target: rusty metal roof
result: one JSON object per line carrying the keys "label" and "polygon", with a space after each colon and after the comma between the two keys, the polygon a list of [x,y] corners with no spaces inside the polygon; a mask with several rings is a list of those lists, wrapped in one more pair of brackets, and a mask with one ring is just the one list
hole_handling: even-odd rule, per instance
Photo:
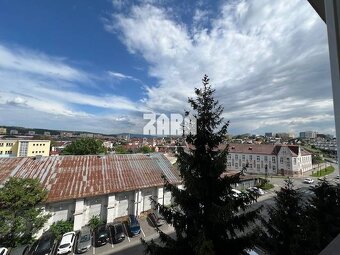
{"label": "rusty metal roof", "polygon": [[101,157],[93,155],[79,156],[66,156],[42,157],[37,159],[31,158],[0,158],[0,183],[2,183],[11,176],[27,178],[38,178],[48,191],[48,202],[52,202],[79,198],[90,197],[105,194],[139,189],[148,187],[163,186],[164,180],[160,177],[164,174],[170,183],[180,183],[181,180],[178,172],[171,164],[164,155],[157,153],[149,154],[137,154],[115,155],[109,155]]}

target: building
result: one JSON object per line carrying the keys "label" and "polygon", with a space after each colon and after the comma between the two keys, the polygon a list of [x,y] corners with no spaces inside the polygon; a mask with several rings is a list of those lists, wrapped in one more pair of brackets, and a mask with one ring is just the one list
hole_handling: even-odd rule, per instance
{"label": "building", "polygon": [[44,136],[51,136],[50,132],[49,131],[45,131],[44,134]]}
{"label": "building", "polygon": [[50,141],[48,140],[23,140],[7,139],[3,139],[5,140],[0,140],[0,157],[21,157],[44,156],[49,156],[50,146]]}
{"label": "building", "polygon": [[229,150],[227,166],[227,170],[236,170],[240,171],[243,167],[247,166],[246,172],[250,174],[286,175],[302,175],[303,173],[312,169],[312,155],[297,145],[288,145],[266,144],[255,145],[243,144],[229,144]]}
{"label": "building", "polygon": [[35,131],[28,131],[28,135],[33,136],[35,135]]}
{"label": "building", "polygon": [[6,128],[2,128],[1,126],[0,131],[1,136],[2,135],[6,135],[7,133],[7,129]]}
{"label": "building", "polygon": [[317,132],[315,131],[303,131],[305,132],[300,132],[300,133],[299,137],[305,139],[315,139],[317,136]]}
{"label": "building", "polygon": [[149,154],[133,154],[98,156],[93,155],[44,157],[36,158],[0,158],[0,185],[10,177],[38,178],[48,191],[48,196],[44,208],[45,212],[53,214],[43,229],[47,230],[52,223],[62,220],[72,220],[74,224],[74,230],[78,230],[83,226],[94,216],[98,216],[106,222],[113,222],[114,219],[132,214],[137,215],[152,208],[151,197],[163,205],[171,205],[171,193],[164,190],[164,182],[162,175],[166,177],[170,183],[180,185],[181,181],[178,171],[172,165],[162,154],[156,153]]}
{"label": "building", "polygon": [[18,135],[19,134],[18,130],[10,130],[10,135]]}
{"label": "building", "polygon": [[265,135],[265,137],[274,137],[274,136],[273,132],[266,132]]}

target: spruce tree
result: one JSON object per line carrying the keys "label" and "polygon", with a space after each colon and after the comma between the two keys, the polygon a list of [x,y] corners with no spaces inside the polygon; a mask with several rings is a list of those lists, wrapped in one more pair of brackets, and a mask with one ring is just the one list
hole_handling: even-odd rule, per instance
{"label": "spruce tree", "polygon": [[331,184],[326,180],[324,180],[312,189],[315,195],[310,199],[311,206],[308,214],[309,214],[315,223],[314,224],[315,234],[319,252],[327,246],[340,232],[340,187]]}
{"label": "spruce tree", "polygon": [[275,205],[268,208],[268,220],[263,219],[263,224],[266,230],[265,236],[262,236],[263,246],[270,251],[270,254],[283,255],[298,255],[309,254],[307,255],[315,254],[312,239],[316,235],[311,235],[313,232],[307,232],[312,230],[311,226],[313,222],[309,220],[311,219],[306,213],[306,208],[301,195],[294,187],[292,179],[285,180],[285,186],[280,189],[275,198]]}
{"label": "spruce tree", "polygon": [[146,253],[155,254],[241,254],[248,248],[252,247],[259,233],[255,223],[259,216],[261,208],[254,210],[249,210],[249,204],[256,199],[250,194],[243,193],[237,197],[232,190],[233,186],[240,181],[240,173],[230,176],[225,175],[228,150],[228,146],[223,144],[229,123],[222,119],[223,108],[214,97],[215,90],[210,87],[207,75],[202,79],[203,87],[195,90],[196,98],[188,98],[197,121],[197,133],[188,135],[186,139],[187,148],[178,150],[177,161],[183,185],[183,190],[165,180],[165,189],[171,191],[174,203],[170,208],[157,204],[160,211],[164,216],[168,223],[174,224],[175,236],[169,236],[159,230],[161,243],[142,241],[146,248]]}

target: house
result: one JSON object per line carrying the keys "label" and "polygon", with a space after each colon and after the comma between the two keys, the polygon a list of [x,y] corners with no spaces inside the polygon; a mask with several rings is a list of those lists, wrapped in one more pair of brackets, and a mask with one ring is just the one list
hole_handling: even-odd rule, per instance
{"label": "house", "polygon": [[31,158],[0,158],[0,184],[4,183],[10,176],[30,178],[38,178],[48,192],[47,202],[43,205],[46,213],[51,213],[52,216],[46,224],[44,230],[48,229],[52,223],[62,220],[72,220],[74,224],[74,230],[78,230],[89,222],[92,216],[98,216],[106,222],[111,222],[115,219],[130,214],[140,215],[144,211],[152,209],[151,197],[162,204],[167,205],[171,203],[171,193],[164,190],[163,174],[171,184],[181,185],[181,180],[178,172],[162,154],[156,153],[149,154],[133,154],[98,156],[94,155],[62,156]]}
{"label": "house", "polygon": [[295,145],[269,144],[229,144],[229,150],[227,166],[227,170],[236,170],[240,171],[243,167],[247,166],[246,172],[250,174],[286,175],[302,175],[303,173],[312,169],[312,155],[299,146]]}

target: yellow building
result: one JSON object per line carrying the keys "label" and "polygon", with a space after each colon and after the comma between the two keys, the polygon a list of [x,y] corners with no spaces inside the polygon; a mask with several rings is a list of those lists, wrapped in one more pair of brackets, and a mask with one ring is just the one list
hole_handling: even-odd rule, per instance
{"label": "yellow building", "polygon": [[48,140],[9,140],[5,139],[7,140],[0,140],[0,157],[22,157],[43,156],[49,156],[50,146],[50,141]]}
{"label": "yellow building", "polygon": [[5,128],[0,128],[0,134],[5,135],[6,135],[7,131],[7,129]]}

